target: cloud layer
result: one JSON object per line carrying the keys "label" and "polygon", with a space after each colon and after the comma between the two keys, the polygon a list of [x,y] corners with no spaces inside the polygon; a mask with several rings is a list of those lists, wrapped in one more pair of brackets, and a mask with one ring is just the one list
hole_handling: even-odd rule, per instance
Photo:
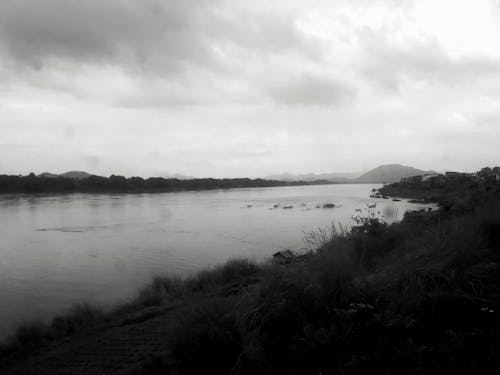
{"label": "cloud layer", "polygon": [[3,0],[0,9],[0,174],[85,169],[95,173],[151,174],[182,173],[201,176],[255,176],[281,172],[322,172],[359,170],[390,162],[400,162],[426,169],[474,169],[500,162],[495,146],[500,140],[499,116],[500,72],[500,8],[495,0],[478,3],[470,0],[408,1],[290,1],[284,2],[224,0],[125,0],[121,1],[75,0]]}

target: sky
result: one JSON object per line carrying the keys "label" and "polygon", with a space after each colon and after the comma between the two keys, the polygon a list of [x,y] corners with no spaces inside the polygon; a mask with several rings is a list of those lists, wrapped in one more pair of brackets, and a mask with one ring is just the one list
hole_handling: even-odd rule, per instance
{"label": "sky", "polygon": [[209,0],[0,0],[0,175],[82,170],[101,175],[120,174],[128,176],[166,176],[176,173],[199,177],[255,177],[284,172],[313,173],[365,171],[382,164],[399,163],[423,169],[472,171],[500,164],[500,1],[478,0],[307,0]]}

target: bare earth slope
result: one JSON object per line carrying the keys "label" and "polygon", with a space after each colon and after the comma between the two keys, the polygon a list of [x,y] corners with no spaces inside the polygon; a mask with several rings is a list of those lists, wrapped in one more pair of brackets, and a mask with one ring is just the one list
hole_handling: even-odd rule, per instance
{"label": "bare earth slope", "polygon": [[178,321],[178,317],[186,307],[186,305],[175,305],[168,307],[146,309],[135,315],[96,328],[90,331],[56,341],[39,352],[13,364],[12,367],[0,368],[0,374],[36,374],[40,375],[49,374],[130,374],[139,372],[141,367],[152,355],[167,351],[167,343],[165,339],[173,325]]}

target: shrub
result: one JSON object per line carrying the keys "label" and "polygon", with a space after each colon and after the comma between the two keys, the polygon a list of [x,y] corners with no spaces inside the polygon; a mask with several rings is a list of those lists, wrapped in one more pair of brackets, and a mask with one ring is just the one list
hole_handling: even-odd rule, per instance
{"label": "shrub", "polygon": [[242,352],[242,346],[240,334],[237,325],[236,313],[234,309],[234,300],[230,298],[214,298],[210,300],[205,300],[184,313],[176,328],[169,338],[172,349],[170,366],[174,373],[187,374],[198,374],[202,373],[213,374],[229,374],[238,363],[238,359]]}
{"label": "shrub", "polygon": [[185,283],[181,278],[164,276],[162,277],[156,275],[150,283],[140,290],[139,295],[132,302],[130,306],[137,308],[152,306],[158,306],[172,300],[183,296],[186,292]]}
{"label": "shrub", "polygon": [[95,325],[104,321],[105,315],[102,309],[85,303],[79,304],[73,306],[68,313],[54,318],[51,325],[51,329],[53,330],[55,336],[65,336]]}
{"label": "shrub", "polygon": [[258,275],[261,270],[261,266],[254,262],[247,259],[232,259],[221,265],[219,265],[211,269],[201,271],[191,278],[186,281],[188,288],[195,291],[207,290],[215,287],[227,285],[242,280],[242,279]]}

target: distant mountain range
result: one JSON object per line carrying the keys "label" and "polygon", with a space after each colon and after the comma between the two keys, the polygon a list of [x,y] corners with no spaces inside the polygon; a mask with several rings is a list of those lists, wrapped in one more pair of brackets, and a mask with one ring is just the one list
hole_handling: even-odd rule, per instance
{"label": "distant mountain range", "polygon": [[[45,172],[38,175],[38,177],[51,178],[56,178],[60,177],[81,180],[94,175],[84,171],[70,171],[60,174],[56,174],[48,172]],[[192,176],[181,175],[183,174],[174,173],[176,174],[165,174],[160,177],[167,179],[172,179],[187,180],[196,179]]]}
{"label": "distant mountain range", "polygon": [[189,180],[196,179],[196,177],[188,175],[178,174],[180,173],[175,173],[173,174],[167,174],[159,175],[162,177],[168,179],[174,179],[185,180]]}
{"label": "distant mountain range", "polygon": [[264,177],[264,179],[272,180],[289,181],[309,181],[326,180],[334,182],[347,182],[351,179],[359,177],[362,173],[328,173],[316,174],[312,173],[306,174],[300,174],[296,175],[288,173],[284,173],[280,174],[277,174]]}
{"label": "distant mountain range", "polygon": [[356,180],[361,183],[388,183],[399,182],[403,178],[434,173],[436,172],[431,171],[426,171],[418,169],[413,167],[395,164],[386,165],[380,166],[362,175],[358,178]]}
{"label": "distant mountain range", "polygon": [[421,170],[413,167],[396,164],[390,164],[377,167],[365,173],[335,173],[313,174],[300,174],[296,175],[288,173],[274,175],[263,177],[266,179],[273,179],[287,181],[304,181],[327,180],[332,182],[345,183],[388,183],[397,182],[404,178],[431,173],[435,172]]}
{"label": "distant mountain range", "polygon": [[47,172],[42,173],[38,175],[39,177],[50,178],[56,178],[61,177],[65,178],[76,179],[78,180],[87,178],[93,175],[83,171],[70,171],[60,174],[55,174]]}
{"label": "distant mountain range", "polygon": [[[312,173],[308,174],[294,174],[286,173],[267,176],[262,178],[269,180],[275,180],[291,182],[300,181],[310,182],[314,181],[323,180],[340,183],[388,183],[397,182],[404,178],[432,173],[432,171],[426,171],[411,167],[398,164],[390,164],[377,167],[365,173],[330,173],[316,174]],[[62,177],[80,180],[92,176],[92,174],[82,171],[70,171],[62,174],[55,174],[47,172],[40,174],[39,177],[52,178]],[[176,174],[166,175],[163,178],[176,178],[180,180],[186,180],[195,179],[195,177]]]}

